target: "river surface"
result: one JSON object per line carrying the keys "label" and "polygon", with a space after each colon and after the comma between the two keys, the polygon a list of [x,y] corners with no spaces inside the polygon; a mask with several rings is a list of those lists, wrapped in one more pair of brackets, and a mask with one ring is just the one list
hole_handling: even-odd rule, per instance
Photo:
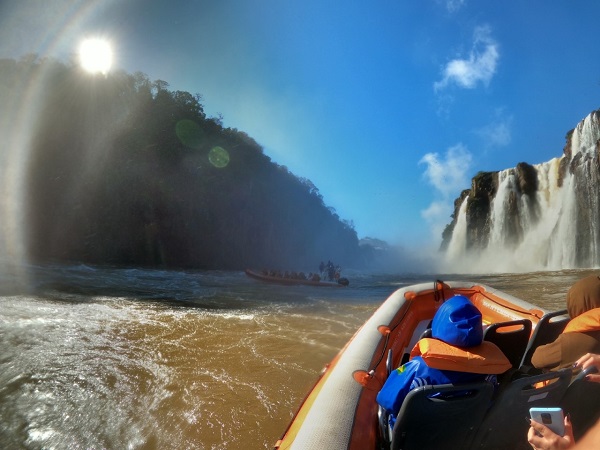
{"label": "river surface", "polygon": [[36,266],[0,271],[0,449],[271,449],[321,370],[366,319],[396,288],[422,281],[465,279],[484,283],[552,311],[564,307],[565,292],[574,281],[592,272],[588,270],[484,275],[372,275],[344,272],[351,282],[348,288],[290,287],[271,285],[247,278],[243,272],[193,272],[77,266]]}

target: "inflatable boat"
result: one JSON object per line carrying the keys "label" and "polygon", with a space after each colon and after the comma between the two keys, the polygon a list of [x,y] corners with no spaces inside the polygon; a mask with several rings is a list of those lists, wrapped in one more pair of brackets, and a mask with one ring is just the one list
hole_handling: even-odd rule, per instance
{"label": "inflatable boat", "polygon": [[[531,367],[531,355],[537,346],[553,341],[562,331],[569,319],[565,311],[549,312],[527,302],[485,285],[466,282],[435,282],[403,287],[393,293],[361,327],[327,366],[303,401],[284,433],[274,446],[274,450],[343,449],[361,450],[390,449],[418,450],[431,449],[530,449],[526,439],[530,406],[560,406],[570,414],[577,434],[582,434],[600,414],[600,385],[585,381],[584,374],[573,374],[571,369],[542,373]],[[497,384],[486,381],[468,384],[425,386],[412,390],[403,402],[392,430],[389,426],[384,411],[376,402],[377,395],[391,371],[408,360],[414,345],[429,331],[434,313],[444,301],[456,295],[466,296],[482,313],[485,340],[495,343],[507,357],[512,367],[497,377]]]}
{"label": "inflatable boat", "polygon": [[341,278],[334,282],[320,280],[318,281],[310,279],[298,277],[289,277],[268,275],[261,272],[255,271],[250,269],[246,269],[245,272],[247,276],[265,282],[286,285],[302,285],[326,287],[343,287],[349,284],[348,280],[345,278]]}

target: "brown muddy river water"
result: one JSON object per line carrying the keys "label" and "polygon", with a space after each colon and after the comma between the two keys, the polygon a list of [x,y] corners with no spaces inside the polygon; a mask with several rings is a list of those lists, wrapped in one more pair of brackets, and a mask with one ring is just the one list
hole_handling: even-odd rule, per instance
{"label": "brown muddy river water", "polygon": [[347,274],[351,286],[341,289],[266,285],[250,279],[240,272],[178,272],[75,266],[35,267],[27,268],[28,283],[19,283],[15,274],[4,274],[0,281],[0,449],[270,449],[283,432],[305,394],[322,369],[373,311],[397,288],[422,281],[466,279],[484,283],[550,310],[563,308],[566,291],[573,282],[588,274],[591,270],[460,276],[422,276]]}

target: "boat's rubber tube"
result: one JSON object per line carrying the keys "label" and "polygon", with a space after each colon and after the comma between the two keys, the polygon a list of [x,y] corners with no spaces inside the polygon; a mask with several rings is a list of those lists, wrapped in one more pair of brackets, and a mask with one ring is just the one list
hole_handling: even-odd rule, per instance
{"label": "boat's rubber tube", "polygon": [[432,283],[417,284],[397,290],[383,303],[354,336],[340,357],[338,363],[333,367],[318,396],[315,400],[290,449],[298,450],[344,449],[348,447],[355,413],[362,388],[352,377],[353,372],[359,369],[367,369],[371,361],[382,336],[376,328],[380,325],[389,325],[397,312],[406,301],[404,295],[408,291],[418,291],[432,288]]}

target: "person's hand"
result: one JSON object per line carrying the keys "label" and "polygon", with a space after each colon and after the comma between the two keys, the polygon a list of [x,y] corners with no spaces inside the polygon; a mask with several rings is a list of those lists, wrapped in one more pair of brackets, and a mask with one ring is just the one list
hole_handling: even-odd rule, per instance
{"label": "person's hand", "polygon": [[600,383],[600,355],[596,354],[588,353],[587,354],[578,359],[574,365],[574,367],[584,370],[590,367],[596,367],[599,373],[590,374],[586,376],[586,380]]}
{"label": "person's hand", "polygon": [[573,446],[575,441],[573,436],[572,425],[567,415],[564,419],[565,431],[564,436],[559,436],[544,425],[530,419],[530,426],[527,437],[530,444],[534,450],[559,450],[568,449]]}

